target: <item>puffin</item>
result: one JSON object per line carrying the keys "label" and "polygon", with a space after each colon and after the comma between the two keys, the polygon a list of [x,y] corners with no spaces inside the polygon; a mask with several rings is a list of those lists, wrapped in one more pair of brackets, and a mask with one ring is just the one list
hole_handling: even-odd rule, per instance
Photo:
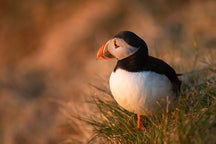
{"label": "puffin", "polygon": [[163,61],[157,58],[153,57],[148,54],[148,49],[147,45],[144,40],[131,31],[121,31],[112,38],[103,44],[99,49],[97,53],[96,59],[103,59],[108,60],[113,58],[117,59],[117,63],[110,77],[109,82],[110,89],[113,96],[116,102],[123,108],[137,115],[137,128],[140,130],[145,129],[142,123],[142,116],[148,116],[156,114],[162,110],[166,109],[170,110],[174,108],[179,96],[181,84],[181,82],[177,77],[181,74],[177,74],[173,68],[169,65]]}

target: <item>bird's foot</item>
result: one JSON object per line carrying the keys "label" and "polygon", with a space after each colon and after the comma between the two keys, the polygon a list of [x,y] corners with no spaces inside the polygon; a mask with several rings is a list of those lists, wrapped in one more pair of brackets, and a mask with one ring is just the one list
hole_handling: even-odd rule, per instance
{"label": "bird's foot", "polygon": [[138,127],[140,126],[138,126],[134,128],[131,130],[138,131],[136,130],[141,131],[145,131],[147,129],[143,126]]}
{"label": "bird's foot", "polygon": [[[164,113],[162,113],[162,120],[164,121],[166,117]],[[159,130],[160,129],[162,125],[163,124],[160,124],[156,126]]]}
{"label": "bird's foot", "polygon": [[165,115],[166,114],[162,113],[162,120],[165,120]]}
{"label": "bird's foot", "polygon": [[142,121],[142,116],[138,114],[137,115],[137,119],[138,117],[137,122],[137,127],[136,127],[131,130],[136,130],[143,131],[147,129],[143,126]]}

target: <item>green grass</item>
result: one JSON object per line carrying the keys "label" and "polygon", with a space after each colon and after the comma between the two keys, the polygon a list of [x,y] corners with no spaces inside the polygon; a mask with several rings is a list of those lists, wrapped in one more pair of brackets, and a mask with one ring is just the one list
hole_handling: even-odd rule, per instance
{"label": "green grass", "polygon": [[136,127],[136,122],[137,118],[135,114],[129,112],[120,107],[115,101],[109,91],[96,87],[97,91],[102,92],[105,96],[101,96],[93,95],[91,103],[96,106],[98,115],[96,114],[81,119],[93,128],[93,135],[89,141],[89,143],[94,143],[100,141],[106,143],[152,143],[150,144],[159,143],[166,143],[170,144],[175,143],[182,143],[186,144],[193,143],[216,143],[216,77],[213,72],[207,70],[207,71],[189,74],[184,78],[188,79],[183,81],[182,87],[182,91],[179,100],[177,104],[176,109],[171,112],[165,113],[165,117],[163,120],[160,115],[155,115],[152,117],[144,118],[143,122],[146,128],[145,131],[133,130],[132,128]]}

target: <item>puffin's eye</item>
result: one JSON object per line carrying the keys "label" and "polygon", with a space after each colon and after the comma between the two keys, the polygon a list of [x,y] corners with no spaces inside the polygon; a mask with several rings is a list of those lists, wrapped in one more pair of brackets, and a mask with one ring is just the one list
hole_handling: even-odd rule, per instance
{"label": "puffin's eye", "polygon": [[116,48],[120,47],[116,44],[116,40],[114,40],[114,44],[115,48]]}

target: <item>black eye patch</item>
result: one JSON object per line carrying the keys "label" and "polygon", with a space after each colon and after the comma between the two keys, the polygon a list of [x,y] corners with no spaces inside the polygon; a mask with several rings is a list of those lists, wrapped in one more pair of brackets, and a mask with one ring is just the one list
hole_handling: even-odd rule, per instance
{"label": "black eye patch", "polygon": [[116,44],[116,40],[114,40],[114,44],[115,48],[116,48],[120,47]]}

